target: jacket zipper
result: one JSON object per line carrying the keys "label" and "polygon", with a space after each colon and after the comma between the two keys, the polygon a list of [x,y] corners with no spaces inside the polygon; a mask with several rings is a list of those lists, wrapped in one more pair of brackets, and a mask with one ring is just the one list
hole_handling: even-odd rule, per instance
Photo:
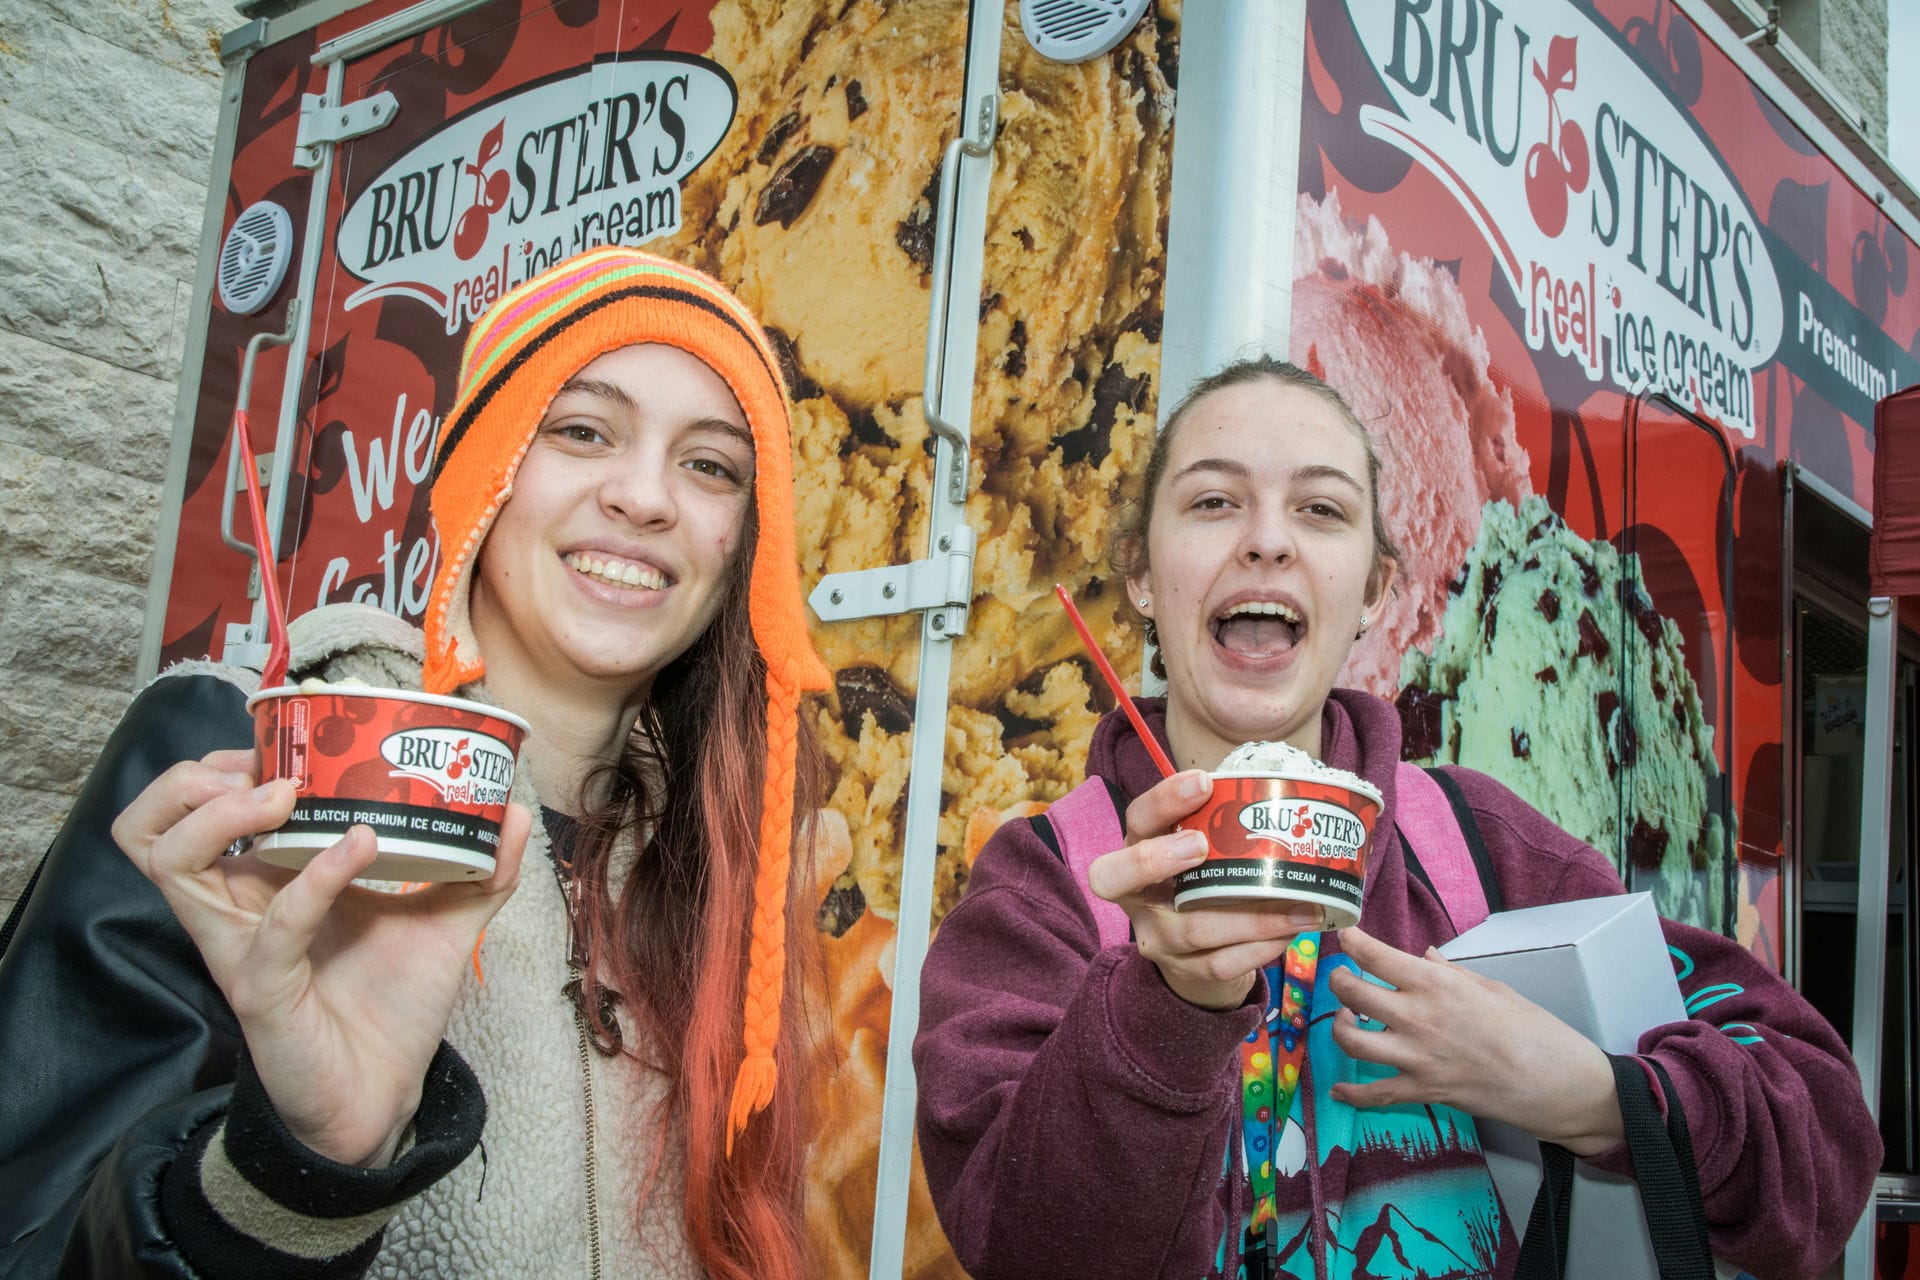
{"label": "jacket zipper", "polygon": [[[586,1144],[584,1163],[590,1280],[602,1280],[602,1257],[597,1194],[597,1164],[595,1107],[591,1077],[592,1053],[592,1040],[583,1002],[574,1001],[574,1016],[577,1029],[584,1107]],[[569,968],[575,985],[583,984],[583,975],[578,966],[570,963]]]}

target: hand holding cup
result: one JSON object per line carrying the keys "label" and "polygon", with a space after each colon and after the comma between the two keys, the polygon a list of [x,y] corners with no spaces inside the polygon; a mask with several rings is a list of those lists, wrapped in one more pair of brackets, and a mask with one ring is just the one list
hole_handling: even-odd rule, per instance
{"label": "hand holding cup", "polygon": [[357,826],[295,873],[267,865],[251,854],[223,857],[235,841],[282,824],[294,807],[294,787],[282,779],[256,786],[252,751],[224,751],[176,765],[151,783],[112,825],[115,841],[162,893],[197,946],[240,1023],[262,1085],[290,1133],[318,1153],[341,1163],[377,1167],[390,1162],[419,1102],[424,1074],[443,1036],[479,935],[516,887],[531,815],[518,804],[506,807],[493,874],[481,881],[443,883],[400,895],[352,886],[371,866],[378,852],[373,832]]}
{"label": "hand holding cup", "polygon": [[1205,861],[1209,849],[1201,831],[1176,829],[1176,824],[1202,807],[1212,792],[1213,781],[1205,771],[1189,770],[1164,779],[1132,801],[1125,815],[1126,845],[1095,860],[1089,867],[1089,884],[1095,894],[1122,907],[1130,918],[1137,950],[1156,965],[1170,989],[1186,1001],[1202,1008],[1227,1009],[1244,1002],[1258,971],[1275,961],[1298,933],[1321,927],[1324,916],[1320,906],[1280,900],[1220,904],[1183,912],[1174,907],[1173,877]]}

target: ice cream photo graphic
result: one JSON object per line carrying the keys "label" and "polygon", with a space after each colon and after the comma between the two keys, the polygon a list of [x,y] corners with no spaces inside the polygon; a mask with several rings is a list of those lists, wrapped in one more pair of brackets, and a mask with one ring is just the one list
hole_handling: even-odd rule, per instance
{"label": "ice cream photo graphic", "polygon": [[1397,701],[1406,728],[1405,756],[1420,764],[1458,764],[1485,772],[1609,857],[1628,884],[1652,890],[1662,915],[1723,932],[1727,929],[1728,834],[1714,797],[1722,776],[1700,691],[1687,664],[1683,635],[1645,591],[1637,559],[1604,540],[1581,537],[1533,488],[1516,434],[1512,392],[1497,380],[1484,333],[1472,324],[1460,283],[1446,267],[1394,249],[1377,219],[1357,224],[1342,214],[1337,190],[1320,199],[1301,195],[1296,235],[1293,359],[1347,389],[1381,452],[1380,505],[1404,552],[1395,590],[1371,632],[1355,646],[1339,681]]}

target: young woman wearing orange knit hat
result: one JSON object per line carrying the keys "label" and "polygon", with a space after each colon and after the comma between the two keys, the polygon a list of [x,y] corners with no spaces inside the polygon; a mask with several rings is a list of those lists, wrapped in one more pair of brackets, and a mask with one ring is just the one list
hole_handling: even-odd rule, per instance
{"label": "young woman wearing orange knit hat", "polygon": [[255,787],[246,699],[258,675],[204,663],[170,671],[136,699],[55,844],[0,959],[0,1272],[7,1275],[804,1277],[800,1195],[812,1066],[803,1001],[811,976],[811,858],[794,814],[813,801],[815,761],[798,701],[827,678],[808,641],[794,558],[788,407],[776,360],[757,321],[716,281],[640,251],[606,248],[573,258],[504,297],[473,329],[436,455],[431,507],[443,550],[423,632],[364,606],[325,606],[293,624],[293,674],[474,696],[531,722],[493,877],[393,896],[350,885],[376,854],[371,833],[359,827],[296,875],[224,853],[237,839],[283,822],[294,800],[285,781]]}

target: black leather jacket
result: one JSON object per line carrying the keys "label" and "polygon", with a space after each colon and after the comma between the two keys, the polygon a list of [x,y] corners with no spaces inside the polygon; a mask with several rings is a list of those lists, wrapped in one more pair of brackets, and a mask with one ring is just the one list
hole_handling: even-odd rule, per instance
{"label": "black leather jacket", "polygon": [[430,1072],[411,1150],[388,1170],[345,1169],[313,1154],[286,1133],[251,1072],[237,1021],[166,901],[111,840],[111,822],[150,781],[178,761],[251,745],[251,723],[240,688],[213,675],[161,678],[136,699],[108,743],[15,917],[0,962],[0,1277],[350,1276],[362,1273],[379,1248],[379,1235],[334,1258],[295,1257],[242,1230],[210,1205],[201,1187],[199,1156],[224,1119],[227,1157],[254,1188],[296,1214],[342,1219],[399,1203],[464,1158],[477,1141],[483,1110],[477,1080],[444,1044]]}

